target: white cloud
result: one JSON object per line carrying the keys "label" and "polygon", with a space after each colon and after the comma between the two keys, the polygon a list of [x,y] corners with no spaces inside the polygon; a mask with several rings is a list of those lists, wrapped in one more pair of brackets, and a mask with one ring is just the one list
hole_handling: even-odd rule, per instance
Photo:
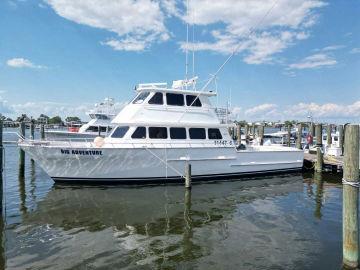
{"label": "white cloud", "polygon": [[321,50],[324,51],[332,51],[341,49],[347,47],[343,45],[332,45],[330,46],[325,47]]}
{"label": "white cloud", "polygon": [[337,61],[332,57],[328,55],[323,53],[318,53],[320,54],[315,54],[307,57],[303,59],[299,62],[295,63],[289,65],[289,69],[307,69],[318,68],[326,66],[332,66],[337,64]]}
{"label": "white cloud", "polygon": [[10,114],[14,113],[14,111],[12,107],[8,104],[7,100],[6,100],[1,97],[0,98],[0,114],[7,115],[5,114]]}
{"label": "white cloud", "polygon": [[[152,43],[166,40],[169,35],[164,23],[165,17],[164,13],[161,9],[160,1],[142,0],[120,0],[108,0],[104,3],[100,3],[96,0],[45,0],[55,11],[59,15],[67,19],[77,23],[109,31],[115,33],[117,36],[109,38],[109,40],[101,43],[108,45],[117,50],[141,51],[149,47]],[[164,1],[164,5],[168,11],[173,10],[175,13],[175,7],[170,0]]]}
{"label": "white cloud", "polygon": [[355,54],[360,53],[360,48],[353,48],[350,52],[350,53]]}
{"label": "white cloud", "polygon": [[275,104],[270,104],[268,103],[257,105],[247,109],[240,109],[240,107],[235,107],[232,111],[232,115],[235,120],[241,120],[245,119],[248,121],[253,121],[266,120],[270,121],[275,120],[284,120],[295,119],[303,121],[306,120],[309,113],[317,120],[323,119],[326,120],[331,120],[335,121],[340,119],[343,122],[348,121],[358,122],[360,115],[360,99],[352,104],[342,104],[330,103],[320,104],[312,102],[310,103],[300,103],[282,106]]}
{"label": "white cloud", "polygon": [[24,58],[13,58],[8,60],[7,60],[6,64],[11,67],[16,68],[33,68],[37,69],[46,68],[45,66],[40,65],[36,65],[29,60]]}
{"label": "white cloud", "polygon": [[[90,103],[85,103],[81,105],[66,103],[47,101],[30,101],[30,102],[8,105],[10,109],[8,113],[15,117],[22,114],[26,114],[29,116],[38,117],[41,113],[50,116],[54,116],[58,115],[62,117],[71,116],[79,116],[83,120],[88,120],[89,116],[85,113],[94,108],[94,104]],[[114,105],[116,111],[120,111],[120,110],[125,104],[125,102],[116,102]],[[1,98],[0,100],[0,109],[1,107]]]}
{"label": "white cloud", "polygon": [[[195,50],[208,50],[223,53],[229,53],[239,44],[239,52],[245,54],[244,59],[247,63],[256,64],[273,61],[273,55],[283,51],[297,41],[306,39],[310,35],[308,29],[317,21],[318,15],[314,12],[319,8],[326,6],[325,2],[317,0],[279,0],[273,7],[274,1],[252,0],[237,1],[227,0],[215,2],[211,0],[192,0],[189,6],[189,16],[183,16],[184,20],[202,26],[210,26],[216,29],[211,34],[212,42],[206,42],[198,43],[194,45]],[[249,38],[249,33],[250,29],[254,29],[254,33]],[[186,47],[184,43],[180,43],[182,50]],[[189,43],[189,47],[194,46]],[[191,15],[195,12],[195,16]]]}
{"label": "white cloud", "polygon": [[306,115],[310,112],[314,117],[323,118],[355,118],[360,117],[360,100],[348,105],[331,103],[322,104],[312,103],[299,103],[288,107],[284,112],[285,115],[292,115],[293,117],[297,117]]}
{"label": "white cloud", "polygon": [[262,118],[270,117],[274,116],[278,114],[277,111],[278,106],[275,104],[271,104],[265,103],[251,108],[245,111],[245,116],[254,117],[264,117]]}

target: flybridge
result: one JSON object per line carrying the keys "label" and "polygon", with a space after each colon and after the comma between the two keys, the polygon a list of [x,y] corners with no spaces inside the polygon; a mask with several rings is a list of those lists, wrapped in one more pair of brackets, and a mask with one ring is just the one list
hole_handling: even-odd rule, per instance
{"label": "flybridge", "polygon": [[169,88],[167,83],[166,82],[154,83],[146,83],[138,84],[135,88],[135,90],[139,92],[144,91],[149,91],[154,92],[152,91],[165,92],[172,92],[188,94],[200,95],[209,96],[214,96],[218,93],[211,91],[197,91],[195,88],[196,81],[197,77],[187,80],[181,80],[173,81],[172,86],[173,87]]}

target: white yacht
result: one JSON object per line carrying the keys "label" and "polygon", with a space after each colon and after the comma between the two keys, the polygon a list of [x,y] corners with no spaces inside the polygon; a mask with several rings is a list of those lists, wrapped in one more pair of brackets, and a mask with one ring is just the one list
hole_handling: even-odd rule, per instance
{"label": "white yacht", "polygon": [[56,181],[65,181],[106,182],[115,181],[135,183],[141,181],[160,181],[165,182],[183,179],[186,162],[192,166],[192,179],[196,180],[233,178],[243,176],[259,174],[276,173],[301,170],[303,163],[303,152],[294,148],[287,148],[279,146],[252,146],[242,147],[237,149],[235,143],[228,133],[228,124],[221,124],[209,99],[217,94],[210,91],[185,90],[174,85],[168,88],[166,83],[154,83],[150,84],[140,84],[136,89],[137,94],[133,100],[121,110],[111,123],[115,126],[109,136],[104,138],[98,137],[92,142],[45,141],[25,139],[19,142],[19,146],[28,154]]}
{"label": "white yacht", "polygon": [[113,126],[110,122],[115,118],[116,114],[114,106],[114,98],[105,98],[105,100],[99,104],[95,104],[95,108],[87,113],[91,119],[89,122],[79,127],[79,125],[70,125],[67,130],[46,130],[45,133],[47,139],[54,140],[60,140],[68,138],[75,139],[77,138],[82,139],[93,139],[98,136],[103,135],[107,135],[111,131]]}

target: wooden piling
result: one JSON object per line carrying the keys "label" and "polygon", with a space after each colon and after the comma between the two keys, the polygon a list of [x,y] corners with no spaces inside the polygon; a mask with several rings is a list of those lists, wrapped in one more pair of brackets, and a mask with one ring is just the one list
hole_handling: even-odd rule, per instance
{"label": "wooden piling", "polygon": [[40,136],[41,140],[45,140],[45,128],[44,124],[41,124],[40,129]]}
{"label": "wooden piling", "polygon": [[[21,149],[20,148],[19,155],[19,174],[20,176],[24,176],[25,170],[25,152]],[[25,122],[21,122],[20,125],[20,135],[23,137],[21,138],[25,138]]]}
{"label": "wooden piling", "polygon": [[290,147],[291,145],[291,127],[293,126],[289,125],[287,126],[288,136],[287,146]]}
{"label": "wooden piling", "polygon": [[[0,118],[0,167],[1,165],[0,170],[0,214],[2,214],[3,206],[3,122]],[[2,222],[2,218],[0,218],[1,220],[0,222]],[[2,235],[2,230],[1,233],[0,231],[1,235]]]}
{"label": "wooden piling", "polygon": [[323,154],[321,148],[322,147],[318,147],[316,148],[317,150],[317,159],[315,165],[315,172],[322,172],[323,164]]}
{"label": "wooden piling", "polygon": [[241,143],[241,125],[238,123],[236,126],[236,130],[237,144],[240,145]]}
{"label": "wooden piling", "polygon": [[185,168],[185,188],[190,189],[191,189],[191,163],[190,165],[187,161],[186,163]]}
{"label": "wooden piling", "polygon": [[315,135],[315,125],[316,124],[312,123],[310,125],[310,133],[312,136],[313,138]]}
{"label": "wooden piling", "polygon": [[358,195],[359,177],[359,125],[347,125],[345,131],[344,159],[343,176],[343,250],[343,262],[346,267],[357,268],[359,259],[359,236],[358,229],[359,231],[358,216],[358,203],[359,199]]}
{"label": "wooden piling", "polygon": [[302,125],[301,123],[297,125],[297,130],[298,128],[297,133],[296,148],[298,149],[302,149],[301,141],[302,139]]}
{"label": "wooden piling", "polygon": [[344,153],[344,127],[343,125],[339,125],[338,128],[339,136],[338,141],[339,139],[339,146],[341,150],[341,155],[345,154]]}
{"label": "wooden piling", "polygon": [[32,120],[30,124],[30,139],[33,140],[35,139],[35,124],[33,120]]}
{"label": "wooden piling", "polygon": [[331,135],[332,131],[332,126],[333,125],[329,124],[327,126],[327,146],[330,147],[332,143],[332,139]]}
{"label": "wooden piling", "polygon": [[258,128],[259,134],[260,145],[263,145],[264,139],[264,125],[260,125]]}
{"label": "wooden piling", "polygon": [[[1,175],[3,171],[3,122],[0,118],[0,167],[1,165],[0,170]],[[2,180],[0,184],[1,186],[1,195],[2,193]]]}
{"label": "wooden piling", "polygon": [[316,144],[318,147],[322,147],[322,124],[316,124],[315,130],[316,138]]}
{"label": "wooden piling", "polygon": [[[33,140],[35,139],[35,125],[34,120],[31,120],[30,127],[30,139]],[[31,162],[34,163],[34,161],[35,160],[31,159]]]}

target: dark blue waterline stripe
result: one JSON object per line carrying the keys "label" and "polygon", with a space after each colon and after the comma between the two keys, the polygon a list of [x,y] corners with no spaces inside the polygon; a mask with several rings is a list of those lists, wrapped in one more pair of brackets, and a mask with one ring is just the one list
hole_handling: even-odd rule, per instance
{"label": "dark blue waterline stripe", "polygon": [[[56,182],[65,182],[80,183],[78,182],[87,183],[112,183],[116,182],[121,183],[125,183],[127,184],[132,183],[136,184],[136,183],[167,182],[177,182],[184,181],[183,177],[175,176],[170,177],[154,177],[132,178],[91,178],[69,177],[51,177]],[[227,179],[236,177],[239,178],[252,176],[259,175],[265,175],[302,171],[302,166],[297,168],[273,170],[258,171],[250,172],[235,173],[221,174],[196,175],[192,175],[192,181],[215,180]]]}

